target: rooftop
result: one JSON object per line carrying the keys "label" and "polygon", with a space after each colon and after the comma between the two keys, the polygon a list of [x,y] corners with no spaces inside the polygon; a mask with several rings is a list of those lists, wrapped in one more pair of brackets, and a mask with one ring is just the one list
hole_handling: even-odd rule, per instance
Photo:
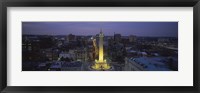
{"label": "rooftop", "polygon": [[128,59],[132,61],[130,62],[135,62],[140,65],[143,66],[144,69],[150,71],[170,71],[170,70],[165,63],[166,62],[166,58],[164,57],[150,57],[152,58],[146,57],[141,57],[137,58]]}

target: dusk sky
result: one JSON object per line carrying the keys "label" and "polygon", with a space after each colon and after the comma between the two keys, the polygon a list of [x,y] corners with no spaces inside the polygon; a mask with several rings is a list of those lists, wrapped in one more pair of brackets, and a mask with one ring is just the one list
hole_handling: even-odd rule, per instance
{"label": "dusk sky", "polygon": [[70,34],[79,35],[95,35],[99,33],[101,28],[102,28],[103,32],[106,36],[113,36],[114,34],[114,32],[122,35],[123,36],[135,35],[138,36],[155,36],[174,37],[178,37],[178,22],[22,22],[22,33],[28,35],[66,35]]}

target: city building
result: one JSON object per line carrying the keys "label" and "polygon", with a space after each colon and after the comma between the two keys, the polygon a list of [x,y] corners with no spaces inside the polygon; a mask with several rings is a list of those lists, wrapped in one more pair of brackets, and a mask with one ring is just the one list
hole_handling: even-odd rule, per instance
{"label": "city building", "polygon": [[59,54],[59,58],[66,58],[75,59],[75,53],[71,52],[62,52]]}
{"label": "city building", "polygon": [[154,57],[148,58],[150,57],[143,57],[135,58],[131,57],[133,58],[126,58],[125,61],[125,70],[130,71],[171,71],[172,69],[171,70],[167,64],[167,59],[163,57]]}
{"label": "city building", "polygon": [[130,35],[129,38],[129,42],[134,43],[136,42],[136,36],[132,35]]}
{"label": "city building", "polygon": [[121,42],[121,34],[114,34],[114,41],[119,42]]}
{"label": "city building", "polygon": [[88,59],[88,54],[86,48],[78,48],[74,50],[75,56],[75,60],[78,61],[86,62]]}
{"label": "city building", "polygon": [[67,42],[76,41],[76,36],[72,34],[68,34],[70,35],[66,36],[66,40]]}
{"label": "city building", "polygon": [[58,61],[54,62],[52,62],[52,63],[48,70],[53,71],[61,71],[62,63]]}
{"label": "city building", "polygon": [[62,62],[61,65],[62,63],[61,70],[64,71],[81,71],[83,69],[82,64],[82,62],[78,62],[74,61],[76,62]]}

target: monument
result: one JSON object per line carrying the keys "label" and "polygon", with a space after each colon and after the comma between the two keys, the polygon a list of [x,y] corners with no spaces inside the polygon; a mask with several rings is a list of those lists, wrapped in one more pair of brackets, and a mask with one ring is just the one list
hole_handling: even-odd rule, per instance
{"label": "monument", "polygon": [[95,59],[95,63],[92,67],[93,69],[98,70],[109,70],[111,68],[107,63],[105,58],[104,60],[104,51],[103,47],[104,35],[101,29],[99,36],[99,59],[97,59],[99,60]]}

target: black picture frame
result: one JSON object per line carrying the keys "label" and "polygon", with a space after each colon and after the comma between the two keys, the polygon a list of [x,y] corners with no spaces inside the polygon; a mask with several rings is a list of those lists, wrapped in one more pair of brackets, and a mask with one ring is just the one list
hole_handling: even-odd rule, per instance
{"label": "black picture frame", "polygon": [[[1,27],[0,34],[0,68],[0,91],[3,93],[50,93],[60,93],[68,92],[74,93],[91,92],[97,92],[101,93],[104,92],[129,93],[163,93],[200,93],[199,88],[200,78],[198,78],[200,74],[199,71],[200,66],[199,62],[199,58],[198,56],[200,52],[199,44],[200,28],[200,0],[95,0],[43,0],[4,0],[0,1],[0,29]],[[40,86],[35,87],[27,86],[7,86],[7,32],[7,7],[24,7],[22,6],[31,7],[84,7],[89,7],[87,6],[94,7],[193,7],[193,37],[193,54],[194,52],[193,63],[194,82],[194,86],[189,87],[185,86],[186,87],[180,86],[142,86],[144,87],[136,86],[132,87],[118,86],[100,86],[102,87],[96,86],[89,86],[85,87],[81,86],[75,87],[70,86],[66,87],[53,86],[51,87],[46,86],[38,87]]]}

